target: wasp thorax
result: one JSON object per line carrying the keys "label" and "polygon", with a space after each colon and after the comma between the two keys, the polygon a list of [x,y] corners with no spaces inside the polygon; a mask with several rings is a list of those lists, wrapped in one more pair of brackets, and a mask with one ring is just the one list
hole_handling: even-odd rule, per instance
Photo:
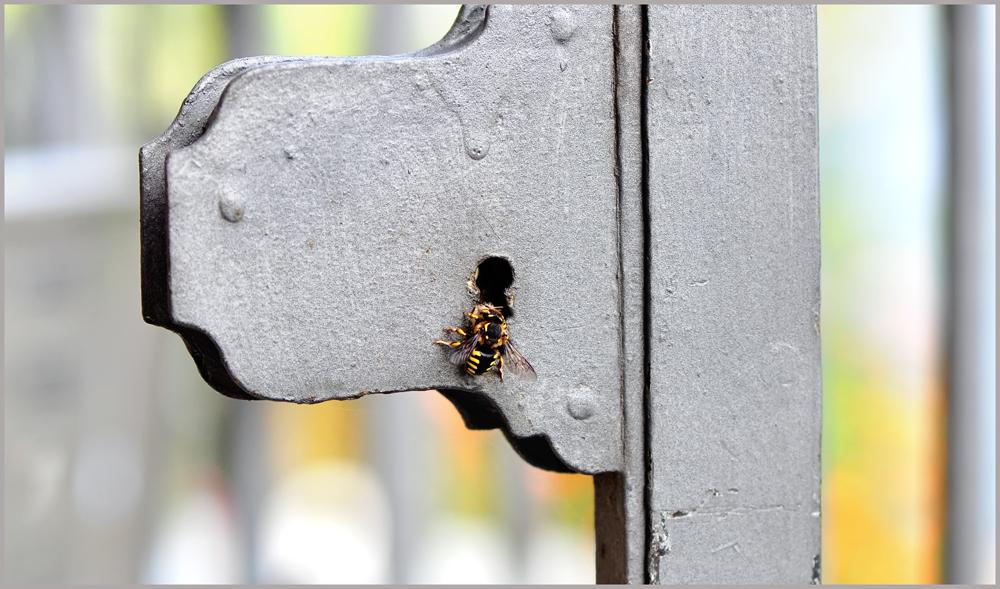
{"label": "wasp thorax", "polygon": [[485,329],[485,338],[489,341],[499,341],[503,333],[502,329],[500,324],[494,323],[489,323]]}

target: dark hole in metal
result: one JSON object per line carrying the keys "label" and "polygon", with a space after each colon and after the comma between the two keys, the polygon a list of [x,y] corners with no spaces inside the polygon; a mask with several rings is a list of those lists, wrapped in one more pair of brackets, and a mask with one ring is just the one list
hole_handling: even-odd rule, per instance
{"label": "dark hole in metal", "polygon": [[509,262],[505,259],[497,257],[490,257],[480,262],[477,268],[475,281],[480,293],[480,298],[482,302],[490,304],[500,308],[506,318],[510,318],[513,314],[506,291],[513,282],[513,271]]}

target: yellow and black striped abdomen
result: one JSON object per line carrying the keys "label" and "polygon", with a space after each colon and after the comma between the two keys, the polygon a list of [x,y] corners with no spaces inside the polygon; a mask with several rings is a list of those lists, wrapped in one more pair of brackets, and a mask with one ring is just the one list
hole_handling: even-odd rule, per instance
{"label": "yellow and black striped abdomen", "polygon": [[484,374],[497,365],[500,360],[500,353],[496,350],[486,347],[477,347],[470,355],[466,363],[466,368],[469,373],[475,375],[480,375]]}

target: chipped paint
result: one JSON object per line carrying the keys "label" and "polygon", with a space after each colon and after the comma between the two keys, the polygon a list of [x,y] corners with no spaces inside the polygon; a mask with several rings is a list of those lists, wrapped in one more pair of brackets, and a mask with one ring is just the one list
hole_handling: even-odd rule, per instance
{"label": "chipped paint", "polygon": [[648,563],[649,563],[648,574],[648,582],[651,584],[660,584],[661,559],[671,552],[672,547],[668,531],[666,527],[667,513],[660,510],[659,515],[659,520],[653,524],[651,532]]}

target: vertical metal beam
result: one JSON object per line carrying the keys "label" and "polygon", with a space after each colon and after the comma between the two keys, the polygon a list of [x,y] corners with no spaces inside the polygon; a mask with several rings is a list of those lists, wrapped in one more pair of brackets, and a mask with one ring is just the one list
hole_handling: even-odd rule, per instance
{"label": "vertical metal beam", "polygon": [[950,285],[949,305],[948,478],[946,570],[946,583],[982,583],[983,558],[988,554],[986,521],[983,512],[981,473],[986,432],[980,427],[982,358],[979,347],[980,329],[996,329],[983,325],[982,274],[983,255],[981,217],[983,213],[981,190],[982,166],[987,164],[980,155],[981,134],[987,132],[979,103],[981,44],[979,24],[983,6],[947,6],[950,88]]}
{"label": "vertical metal beam", "polygon": [[821,388],[819,318],[819,227],[816,14],[809,6],[660,6],[650,6],[647,87],[649,235],[649,503],[651,523],[648,580],[653,583],[806,583],[819,581]]}
{"label": "vertical metal beam", "polygon": [[414,50],[410,48],[411,27],[409,22],[413,16],[410,11],[413,7],[407,5],[389,4],[372,6],[373,18],[368,50],[371,55],[396,55]]}
{"label": "vertical metal beam", "polygon": [[265,39],[264,18],[261,5],[234,4],[222,6],[222,12],[225,24],[226,36],[226,49],[229,60],[260,55],[267,53]]}

